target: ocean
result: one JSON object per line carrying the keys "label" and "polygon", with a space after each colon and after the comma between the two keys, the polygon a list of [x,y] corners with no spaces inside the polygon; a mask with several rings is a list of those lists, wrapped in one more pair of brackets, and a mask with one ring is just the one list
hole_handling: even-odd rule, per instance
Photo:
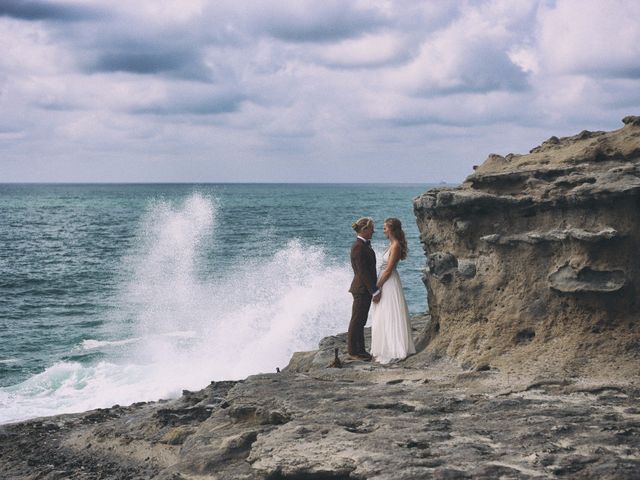
{"label": "ocean", "polygon": [[347,330],[352,300],[348,290],[352,275],[348,254],[355,234],[349,225],[364,214],[377,220],[377,230],[372,243],[379,259],[387,243],[382,233],[382,219],[392,216],[402,219],[409,245],[409,258],[398,267],[411,313],[426,312],[426,292],[420,277],[425,261],[412,208],[412,199],[434,185],[297,184],[180,184],[70,185],[0,184],[0,423],[179,396],[183,389],[198,390],[214,380],[236,379],[286,366],[293,351],[314,349],[322,337]]}

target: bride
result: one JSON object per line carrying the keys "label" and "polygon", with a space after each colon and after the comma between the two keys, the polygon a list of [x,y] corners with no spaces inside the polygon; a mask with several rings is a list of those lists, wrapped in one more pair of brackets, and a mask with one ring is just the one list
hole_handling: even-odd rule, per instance
{"label": "bride", "polygon": [[408,309],[404,295],[401,281],[396,269],[398,262],[406,258],[408,249],[407,244],[400,220],[396,218],[389,218],[384,221],[383,232],[390,242],[389,246],[384,252],[380,275],[377,282],[377,287],[384,290],[379,303],[373,305],[372,309],[371,352],[377,362],[385,364],[393,360],[405,359],[408,355],[416,353],[411,333]]}

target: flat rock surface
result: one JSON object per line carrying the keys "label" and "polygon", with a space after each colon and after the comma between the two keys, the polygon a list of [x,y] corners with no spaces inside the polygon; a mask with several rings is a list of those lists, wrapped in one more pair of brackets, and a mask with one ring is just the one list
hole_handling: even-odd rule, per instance
{"label": "flat rock surface", "polygon": [[467,371],[448,361],[419,355],[388,366],[342,358],[342,368],[312,367],[307,370],[257,375],[238,382],[217,382],[198,392],[186,392],[177,400],[120,407],[35,420],[0,427],[0,478],[25,479],[153,479],[414,479],[421,478],[454,479],[604,478],[636,479],[640,470],[640,391],[637,378],[616,384],[569,376],[513,375],[487,367]]}

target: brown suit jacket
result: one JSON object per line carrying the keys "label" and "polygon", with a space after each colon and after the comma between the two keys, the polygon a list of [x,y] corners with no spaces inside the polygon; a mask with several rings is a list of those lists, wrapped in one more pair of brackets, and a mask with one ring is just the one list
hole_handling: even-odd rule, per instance
{"label": "brown suit jacket", "polygon": [[353,295],[363,295],[367,294],[371,295],[377,291],[376,257],[373,249],[357,237],[351,248],[351,262],[354,273],[354,277],[349,290]]}

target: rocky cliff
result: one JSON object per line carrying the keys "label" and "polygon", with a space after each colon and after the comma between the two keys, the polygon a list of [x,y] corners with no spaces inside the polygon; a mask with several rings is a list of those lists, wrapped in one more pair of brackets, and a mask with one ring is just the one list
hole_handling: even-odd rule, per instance
{"label": "rocky cliff", "polygon": [[637,375],[640,364],[640,254],[640,117],[625,117],[623,128],[610,132],[583,132],[567,138],[552,137],[525,155],[490,155],[460,187],[433,189],[414,200],[414,208],[428,261],[424,276],[432,322],[427,350],[433,354],[454,357],[464,365],[487,368],[492,365],[508,372],[525,369],[607,377]]}

